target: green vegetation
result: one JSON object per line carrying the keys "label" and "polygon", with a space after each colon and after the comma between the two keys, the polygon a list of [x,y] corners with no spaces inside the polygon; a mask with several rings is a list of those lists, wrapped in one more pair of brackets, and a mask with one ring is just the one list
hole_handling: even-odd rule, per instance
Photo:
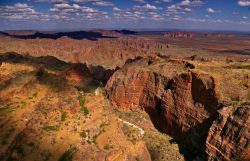
{"label": "green vegetation", "polygon": [[17,153],[22,154],[24,153],[24,149],[21,145],[16,148]]}
{"label": "green vegetation", "polygon": [[[175,151],[177,150],[173,147],[176,146],[177,149],[177,145],[172,145],[177,143],[171,143],[169,142],[173,139],[172,138],[164,134],[157,131],[147,131],[144,136],[143,139],[146,143],[147,149],[149,150],[152,160],[155,161],[174,160],[176,160],[176,156],[177,158]],[[173,154],[175,155],[170,155]],[[174,152],[171,152],[172,151]]]}
{"label": "green vegetation", "polygon": [[87,116],[89,114],[89,110],[88,109],[85,105],[85,100],[83,96],[81,95],[79,95],[78,98],[79,104],[81,107],[80,112],[85,116]]}
{"label": "green vegetation", "polygon": [[127,137],[129,141],[130,141],[134,144],[140,140],[140,131],[137,129],[130,126],[126,124],[123,124],[123,125],[122,129],[124,133]]}
{"label": "green vegetation", "polygon": [[47,126],[43,127],[44,130],[48,132],[53,131],[58,131],[60,129],[60,125],[58,123],[57,125]]}
{"label": "green vegetation", "polygon": [[40,108],[38,110],[42,113],[46,113],[46,108],[44,106],[40,106]]}
{"label": "green vegetation", "polygon": [[14,79],[13,77],[13,82],[15,82],[17,86],[21,86],[24,82],[26,80],[32,75],[29,73],[18,72],[17,74],[16,72]]}
{"label": "green vegetation", "polygon": [[48,151],[44,151],[46,152],[42,152],[41,157],[42,155],[42,161],[49,161],[52,156],[52,154]]}
{"label": "green vegetation", "polygon": [[2,146],[3,145],[7,144],[9,139],[13,134],[15,130],[15,128],[14,127],[10,127],[12,128],[8,129],[1,142]]}
{"label": "green vegetation", "polygon": [[88,136],[89,130],[83,130],[80,134],[81,137],[86,138]]}
{"label": "green vegetation", "polygon": [[250,64],[237,64],[229,66],[234,69],[246,69],[250,70]]}
{"label": "green vegetation", "polygon": [[7,113],[14,111],[13,107],[12,109],[11,106],[12,105],[8,104],[2,107],[0,107],[0,113],[6,114]]}
{"label": "green vegetation", "polygon": [[85,116],[86,116],[90,113],[89,112],[88,108],[84,106],[85,107],[81,107],[81,113]]}
{"label": "green vegetation", "polygon": [[74,156],[74,154],[75,154],[77,149],[75,147],[71,147],[66,151],[65,151],[59,159],[58,161],[72,161]]}
{"label": "green vegetation", "polygon": [[81,107],[85,106],[85,98],[81,95],[79,95],[78,98],[79,104]]}
{"label": "green vegetation", "polygon": [[37,97],[38,93],[37,95],[37,92],[33,93],[30,97],[27,98],[31,100],[32,99],[36,97]]}
{"label": "green vegetation", "polygon": [[103,148],[105,149],[103,150],[108,150],[113,148],[113,146],[108,144],[105,144]]}
{"label": "green vegetation", "polygon": [[24,101],[19,102],[21,103],[22,107],[24,107],[28,104]]}
{"label": "green vegetation", "polygon": [[66,121],[67,116],[67,112],[63,111],[65,112],[61,112],[61,120],[62,122]]}
{"label": "green vegetation", "polygon": [[9,83],[1,83],[0,86],[0,91],[6,88],[7,88],[8,84]]}
{"label": "green vegetation", "polygon": [[54,145],[56,143],[56,139],[54,138],[52,138],[51,143],[51,145]]}
{"label": "green vegetation", "polygon": [[104,123],[104,122],[100,124],[99,129],[100,127],[99,133],[94,136],[93,137],[93,143],[97,144],[96,143],[96,140],[100,134],[101,135],[104,131],[105,133],[105,127],[108,126],[108,123]]}
{"label": "green vegetation", "polygon": [[31,142],[29,143],[28,144],[29,147],[34,147],[35,145],[35,143]]}

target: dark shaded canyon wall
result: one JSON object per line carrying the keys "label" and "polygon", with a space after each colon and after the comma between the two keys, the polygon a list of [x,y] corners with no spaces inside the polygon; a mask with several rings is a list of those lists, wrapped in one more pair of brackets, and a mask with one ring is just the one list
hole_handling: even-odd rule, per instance
{"label": "dark shaded canyon wall", "polygon": [[[213,78],[205,74],[200,74],[189,72],[173,76],[174,77],[168,77],[152,71],[148,71],[129,68],[130,67],[125,67],[125,68],[116,72],[108,82],[106,87],[108,96],[113,106],[122,109],[127,109],[142,108],[149,114],[154,124],[159,130],[171,135],[176,139],[186,142],[200,148],[201,143],[205,144],[205,140],[208,130],[212,123],[211,117],[215,116],[218,113],[216,112],[219,102],[219,95],[215,89],[215,83]],[[209,97],[209,100],[205,99]]]}
{"label": "dark shaded canyon wall", "polygon": [[[131,64],[127,64],[122,68],[114,73],[107,83],[106,88],[107,95],[112,105],[117,108],[125,110],[132,110],[136,108],[140,108],[148,113],[156,128],[172,136],[172,137],[188,146],[194,155],[199,154],[205,154],[206,150],[208,160],[237,160],[245,154],[245,159],[249,153],[249,107],[239,108],[229,117],[232,112],[228,109],[237,109],[236,107],[232,108],[227,107],[223,107],[221,95],[219,89],[219,82],[214,78],[206,73],[195,70],[187,70],[181,73],[171,74],[148,70],[148,60],[139,60]],[[180,66],[185,67],[185,62],[183,62]],[[222,111],[229,110],[228,114]]]}

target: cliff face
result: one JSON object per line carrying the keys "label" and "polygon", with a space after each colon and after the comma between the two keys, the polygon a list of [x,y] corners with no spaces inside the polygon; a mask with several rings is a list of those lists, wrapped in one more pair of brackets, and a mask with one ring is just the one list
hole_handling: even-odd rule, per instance
{"label": "cliff face", "polygon": [[[188,70],[188,66],[186,62],[171,60],[167,64],[179,67],[181,72],[175,72],[161,73],[160,71],[148,70],[144,68],[139,69],[134,63],[125,65],[124,68],[114,74],[108,82],[106,87],[108,96],[114,106],[121,109],[127,109],[142,108],[149,114],[156,127],[161,131],[168,133],[176,139],[192,145],[192,147],[200,148],[200,145],[205,144],[205,139],[209,128],[212,122],[211,118],[217,114],[217,109],[219,102],[219,95],[217,91],[215,81],[210,75],[195,73]],[[154,62],[150,62],[149,60],[140,60],[136,62],[142,66],[144,65],[149,66],[154,66]]]}
{"label": "cliff face", "polygon": [[[214,120],[220,115],[218,111],[222,106],[223,101],[220,92],[220,84],[214,77],[207,73],[199,70],[191,69],[195,66],[184,61],[176,60],[154,58],[156,59],[140,59],[125,65],[124,67],[119,70],[111,77],[106,86],[107,95],[110,100],[112,105],[120,109],[131,110],[138,108],[145,110],[148,113],[156,128],[170,135],[190,148],[189,148],[195,155],[200,154],[205,152],[207,135],[208,137],[209,135],[207,143],[210,143],[209,139],[214,135],[213,131],[209,130],[212,125]],[[219,158],[211,149],[211,153],[208,149],[209,158]],[[234,124],[233,123],[229,129],[233,129],[241,127]],[[229,158],[235,158],[235,156],[231,156],[234,151],[228,151]],[[231,138],[232,132],[228,130],[228,135],[222,136]],[[243,132],[240,138],[244,138],[248,134]],[[237,144],[243,149],[245,149],[245,145],[241,144]],[[215,131],[215,134],[220,134],[219,131]],[[232,148],[237,147],[234,144]],[[248,120],[247,116],[244,121]]]}
{"label": "cliff face", "polygon": [[213,124],[210,129],[208,137],[206,143],[206,152],[208,155],[208,160],[211,161],[216,159],[229,161],[233,159],[234,160],[250,160],[250,149],[249,145],[250,131],[250,122],[249,118],[250,114],[250,103],[246,104],[243,104],[236,107],[237,108],[231,107],[226,107],[219,111],[219,116]]}

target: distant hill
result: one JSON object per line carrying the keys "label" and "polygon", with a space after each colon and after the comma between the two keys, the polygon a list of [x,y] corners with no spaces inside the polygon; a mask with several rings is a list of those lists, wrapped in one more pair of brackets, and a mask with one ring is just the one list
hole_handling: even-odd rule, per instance
{"label": "distant hill", "polygon": [[3,31],[0,31],[0,36],[7,36],[22,39],[33,39],[40,38],[57,39],[66,36],[71,38],[80,40],[81,39],[97,40],[99,38],[114,38],[119,37],[123,35],[133,35],[137,33],[137,32],[126,30],[96,30],[84,31],[64,32],[48,32],[29,30],[7,30]]}

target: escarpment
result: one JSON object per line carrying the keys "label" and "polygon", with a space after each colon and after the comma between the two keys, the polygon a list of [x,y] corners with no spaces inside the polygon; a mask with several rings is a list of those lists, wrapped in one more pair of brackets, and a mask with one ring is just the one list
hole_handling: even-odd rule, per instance
{"label": "escarpment", "polygon": [[[211,126],[217,126],[212,123],[217,119],[220,114],[219,110],[222,108],[224,103],[223,96],[220,92],[220,84],[212,74],[199,69],[194,69],[196,65],[192,65],[192,67],[185,61],[171,59],[151,58],[149,59],[137,59],[136,61],[132,61],[119,70],[111,77],[106,86],[107,95],[110,100],[112,105],[120,109],[131,110],[139,108],[146,111],[157,129],[172,136],[172,137],[186,146],[194,156],[200,156],[205,158],[206,141],[207,137],[213,135],[213,131],[209,130]],[[217,158],[217,154],[212,151],[209,154],[209,158]],[[237,144],[243,149],[245,149],[245,145],[241,144]],[[242,137],[246,136],[248,141],[247,133],[243,132]],[[238,125],[232,124],[232,128]],[[216,143],[215,147],[219,148]],[[233,154],[233,151],[228,152]]]}
{"label": "escarpment", "polygon": [[249,145],[250,129],[250,122],[249,118],[250,114],[250,103],[244,103],[234,107],[225,107],[219,111],[219,115],[218,117],[210,129],[209,134],[207,138],[206,145],[206,151],[208,155],[208,160],[211,161],[218,159],[219,160],[228,160],[226,161],[235,160],[246,160],[244,161],[250,160],[250,149]]}

